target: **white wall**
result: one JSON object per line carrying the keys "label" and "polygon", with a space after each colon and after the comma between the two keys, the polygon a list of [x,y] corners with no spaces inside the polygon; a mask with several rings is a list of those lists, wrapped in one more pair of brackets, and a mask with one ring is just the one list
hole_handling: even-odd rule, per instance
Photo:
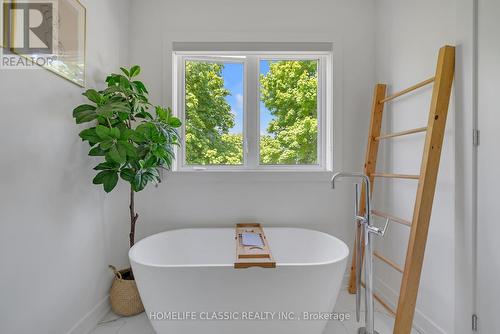
{"label": "white wall", "polygon": [[[132,63],[143,65],[142,78],[150,88],[153,102],[171,105],[172,88],[171,81],[171,45],[173,41],[252,41],[256,42],[277,41],[281,42],[300,41],[333,42],[338,66],[335,70],[338,77],[342,77],[336,98],[342,101],[343,122],[337,129],[343,130],[343,146],[337,141],[337,149],[343,149],[343,167],[348,170],[362,170],[374,75],[373,6],[371,1],[356,0],[314,0],[305,2],[280,0],[274,1],[185,0],[167,1],[137,1],[132,2],[133,19],[130,23],[130,38],[134,41],[130,54]],[[266,225],[301,226],[329,232],[352,244],[353,230],[350,225],[352,208],[350,183],[333,192],[330,187],[331,173],[195,173],[177,172],[169,174],[165,182],[158,189],[150,188],[136,196],[140,215],[137,227],[138,239],[157,232],[180,227],[207,226],[231,226],[241,219],[252,219],[260,221]],[[107,215],[113,235],[112,258],[119,264],[126,265],[128,225],[126,187],[121,185],[122,193],[109,195],[111,203]]]}
{"label": "white wall", "polygon": [[[389,92],[395,92],[434,75],[438,49],[445,44],[457,45],[457,72],[445,135],[441,163],[417,305],[415,324],[426,333],[468,333],[470,328],[471,305],[471,248],[469,231],[471,227],[471,197],[462,191],[471,189],[472,145],[470,139],[472,127],[472,23],[472,1],[463,0],[422,1],[376,0],[376,57],[376,81],[390,83]],[[387,111],[386,130],[390,132],[420,127],[426,124],[430,104],[431,88],[427,87],[409,97],[404,97],[389,105]],[[399,173],[419,174],[424,140],[423,133],[394,140],[386,144],[385,169]],[[414,181],[392,181],[379,181],[375,189],[383,182],[385,200],[384,209],[397,215],[411,220],[417,185]],[[409,232],[408,228],[393,223],[388,234],[377,246],[381,253],[403,265],[405,258]],[[400,287],[401,275],[381,263],[376,265],[377,289],[395,306]]]}
{"label": "white wall", "polygon": [[[78,129],[71,118],[72,107],[82,102],[81,89],[45,71],[3,71],[0,76],[3,118],[0,127],[1,150],[0,173],[0,252],[1,280],[0,333],[64,333],[74,326],[74,333],[82,332],[106,306],[106,295],[110,280],[107,264],[128,265],[128,188],[122,183],[118,192],[107,195],[91,184],[93,160],[86,156],[87,148],[77,138]],[[335,73],[340,80],[336,90],[342,116],[336,149],[343,151],[342,160],[335,162],[346,170],[361,171],[363,163],[373,84],[378,81],[391,83],[390,90],[394,91],[433,75],[438,48],[446,43],[462,45],[461,37],[469,40],[469,0],[414,1],[406,0],[311,0],[307,2],[283,0],[264,1],[196,0],[132,0],[129,17],[128,1],[86,0],[88,19],[88,86],[100,85],[105,74],[131,62],[143,66],[142,78],[150,89],[153,102],[171,105],[171,42],[176,41],[306,41],[333,42],[336,61]],[[338,236],[351,246],[353,240],[351,186],[346,182],[334,192],[329,188],[330,173],[169,173],[158,189],[151,187],[136,196],[140,216],[137,228],[138,238],[173,228],[199,226],[229,226],[238,220],[253,219],[274,226],[301,226],[325,231]],[[471,101],[464,97],[450,111],[418,305],[417,324],[428,333],[458,333],[468,326],[468,307],[453,306],[461,301],[460,292],[468,283],[468,266],[461,262],[461,240],[466,240],[466,219],[472,214],[462,205],[470,198],[454,197],[455,189],[466,190],[472,185],[462,180],[470,171],[458,161],[469,161],[471,153],[458,148],[466,142],[471,120],[464,114]],[[416,135],[382,148],[386,159],[380,162],[381,169],[418,173],[423,137]],[[425,89],[413,99],[396,102],[386,125],[388,131],[412,128],[425,123],[429,105],[430,89]],[[411,182],[393,181],[394,185],[377,183],[376,187],[386,198],[376,200],[376,207],[409,219],[416,188]],[[382,253],[403,264],[408,233],[394,224],[379,248]],[[384,269],[383,264],[377,264],[378,289],[395,302],[400,276]],[[454,90],[468,91],[470,85],[469,56],[472,51],[458,52],[457,67],[462,65]],[[87,321],[79,322],[88,313]]]}
{"label": "white wall", "polygon": [[[1,106],[2,116],[0,123],[0,171],[0,269],[0,332],[12,334],[30,333],[66,333],[74,326],[74,333],[84,333],[88,325],[95,326],[94,317],[107,308],[106,298],[111,276],[107,268],[109,241],[104,225],[104,194],[91,183],[93,161],[86,155],[88,148],[78,139],[79,128],[75,125],[71,114],[74,107],[84,102],[81,88],[47,71],[41,70],[5,70],[0,73]],[[101,85],[106,74],[117,69],[120,64],[126,64],[125,19],[128,15],[127,1],[110,1],[88,0],[83,2],[87,8],[87,57],[89,86]]]}

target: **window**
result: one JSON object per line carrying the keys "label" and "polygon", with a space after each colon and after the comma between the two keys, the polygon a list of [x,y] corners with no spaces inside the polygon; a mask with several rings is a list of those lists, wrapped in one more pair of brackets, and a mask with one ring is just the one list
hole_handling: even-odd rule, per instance
{"label": "window", "polygon": [[243,52],[189,52],[174,52],[174,110],[183,121],[182,134],[183,142],[177,153],[177,170],[327,170],[331,165],[332,153],[330,148],[332,112],[328,111],[330,104],[328,72],[331,68],[331,55],[327,52],[312,53],[298,52],[271,53]]}

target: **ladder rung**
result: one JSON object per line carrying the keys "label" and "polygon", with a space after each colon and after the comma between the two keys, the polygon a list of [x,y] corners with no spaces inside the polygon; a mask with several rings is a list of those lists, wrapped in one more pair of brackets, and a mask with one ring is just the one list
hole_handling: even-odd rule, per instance
{"label": "ladder rung", "polygon": [[395,317],[396,316],[396,312],[380,297],[379,296],[378,294],[374,293],[373,295],[376,300],[393,316]]}
{"label": "ladder rung", "polygon": [[411,222],[406,220],[389,214],[376,210],[372,210],[372,214],[377,216],[383,218],[389,219],[390,221],[398,223],[403,225],[410,226],[411,226]]}
{"label": "ladder rung", "polygon": [[374,252],[373,255],[377,258],[391,267],[401,273],[403,273],[403,269],[400,267],[394,262],[378,253],[379,252]]}
{"label": "ladder rung", "polygon": [[[373,293],[374,298],[389,312],[392,316],[396,316],[396,312],[378,295],[379,294]],[[365,289],[365,283],[363,282],[361,282],[361,284]]]}
{"label": "ladder rung", "polygon": [[372,177],[389,178],[408,179],[413,179],[418,180],[420,177],[420,175],[399,174],[383,173],[374,173],[370,175],[374,176]]}
{"label": "ladder rung", "polygon": [[398,97],[408,93],[425,86],[435,81],[435,77],[433,77],[428,79],[414,85],[397,93],[396,93],[381,100],[380,101],[379,103],[384,103],[394,99]]}
{"label": "ladder rung", "polygon": [[390,134],[382,135],[380,136],[375,138],[375,140],[379,140],[397,137],[407,135],[423,132],[427,131],[427,127],[420,127],[422,128],[418,128]]}

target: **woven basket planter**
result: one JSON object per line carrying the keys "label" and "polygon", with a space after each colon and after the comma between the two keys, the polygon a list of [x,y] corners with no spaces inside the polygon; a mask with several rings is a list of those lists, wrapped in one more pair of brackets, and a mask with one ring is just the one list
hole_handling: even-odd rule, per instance
{"label": "woven basket planter", "polygon": [[114,266],[109,266],[114,273],[115,274],[109,294],[111,307],[113,312],[118,315],[125,316],[132,316],[144,312],[144,309],[135,280],[131,279],[124,279],[130,277],[131,269],[129,268],[118,271]]}

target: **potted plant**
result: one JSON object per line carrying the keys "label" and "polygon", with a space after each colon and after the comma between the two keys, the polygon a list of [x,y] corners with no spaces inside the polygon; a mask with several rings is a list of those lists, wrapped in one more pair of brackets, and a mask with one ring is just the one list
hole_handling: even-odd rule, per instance
{"label": "potted plant", "polygon": [[[135,193],[141,191],[150,183],[157,184],[161,182],[161,169],[170,169],[174,158],[174,146],[179,145],[179,136],[177,130],[181,125],[181,121],[172,115],[171,109],[158,106],[154,107],[155,113],[149,113],[153,106],[148,99],[148,89],[137,78],[141,70],[137,65],[129,69],[121,68],[121,74],[111,74],[106,78],[107,88],[101,91],[90,89],[83,93],[90,102],[74,108],[73,115],[77,124],[90,123],[90,127],[80,132],[79,137],[90,144],[89,156],[101,157],[101,162],[93,168],[98,172],[93,180],[94,184],[103,186],[105,192],[109,193],[114,189],[120,179],[130,184],[130,230],[129,239],[130,247],[134,246],[136,225],[139,216],[135,209]],[[110,294],[111,304],[114,312],[123,315],[131,315],[141,313],[144,309],[140,300],[131,268],[120,271],[111,266],[115,274]]]}

